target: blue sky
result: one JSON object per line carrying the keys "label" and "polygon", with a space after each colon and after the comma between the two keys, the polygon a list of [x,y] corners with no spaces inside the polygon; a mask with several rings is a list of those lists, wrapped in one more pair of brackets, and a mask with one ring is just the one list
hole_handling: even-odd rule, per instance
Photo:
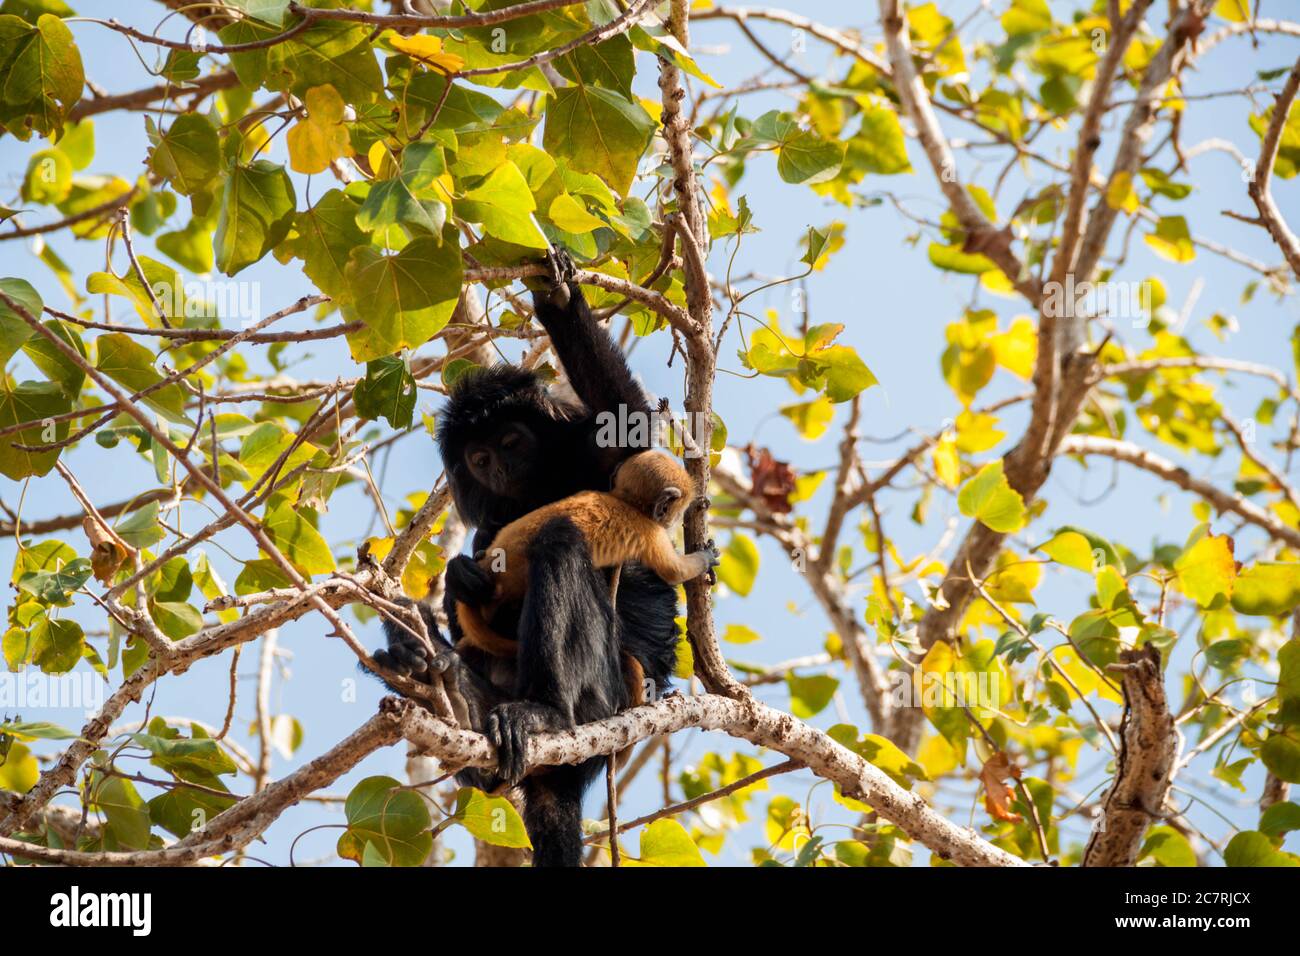
{"label": "blue sky", "polygon": [[[748,196],[761,232],[745,240],[738,270],[781,276],[800,272],[798,239],[808,227],[845,222],[847,245],[807,282],[811,323],[843,322],[843,342],[854,346],[881,382],[863,396],[862,432],[869,437],[905,436],[899,441],[863,444],[867,461],[886,461],[914,439],[908,428],[931,432],[961,409],[938,368],[946,326],[973,302],[970,279],[934,270],[916,228],[887,202],[851,211],[779,180],[771,158],[755,158],[737,192]],[[1289,336],[1300,314],[1294,299],[1281,302],[1263,289],[1246,305],[1241,290],[1257,275],[1204,251],[1183,267],[1159,259],[1135,238],[1123,279],[1160,275],[1178,309],[1198,278],[1205,280],[1185,333],[1199,349],[1289,367]],[[288,678],[275,680],[271,711],[296,716],[307,732],[293,760],[277,758],[272,771],[279,777],[342,738],[374,712],[382,688],[361,678],[355,703],[342,700],[345,682],[357,680],[354,658],[316,616],[282,630]],[[1110,466],[1062,462],[1043,491],[1049,510],[1039,529],[1080,524],[1141,551],[1155,541],[1181,543],[1195,525],[1188,499],[1131,470],[1120,472],[1118,489],[1089,505],[1112,481]],[[763,636],[761,643],[723,649],[736,659],[771,663],[818,651],[829,628],[808,590],[779,548],[760,540],[763,559],[758,585],[749,597],[723,596],[717,603],[717,621],[749,625]],[[753,440],[803,470],[832,465],[843,409],[823,440],[808,444],[774,410],[794,397],[779,380],[741,378],[722,372],[714,400],[734,445]],[[1235,161],[1212,152],[1191,163],[1192,197],[1160,211],[1186,214],[1194,233],[1205,234],[1271,265],[1281,258],[1263,231],[1220,215],[1222,210],[1251,211]],[[1223,92],[1257,82],[1255,73],[1293,63],[1298,47],[1294,40],[1236,38],[1210,51],[1187,78],[1187,93]],[[227,704],[228,655],[158,683],[152,712],[220,723]],[[152,484],[151,468],[122,445],[110,452],[86,441],[64,458],[98,504],[116,501]],[[73,26],[90,78],[112,93],[153,83],[123,36],[84,22]],[[414,434],[373,464],[391,511],[408,493],[430,487],[441,466],[428,438]],[[708,22],[693,28],[701,65],[726,86],[738,83],[767,67],[729,22]],[[89,171],[136,175],[148,147],[142,114],[110,114],[95,118],[96,159]],[[1247,99],[1231,96],[1192,103],[1182,127],[1185,145],[1213,136],[1229,138],[1251,157],[1259,142],[1247,124]],[[931,549],[956,507],[952,496],[936,495],[924,528],[909,521],[914,492],[882,497],[885,524],[905,556]],[[859,188],[868,197],[889,190],[913,212],[933,221],[944,209],[919,147],[908,141],[915,176],[871,177]],[[308,803],[285,814],[250,851],[256,857],[285,864],[293,837],[315,825],[342,822],[341,811]],[[321,528],[338,553],[346,553],[370,528],[371,505],[352,489],[335,497]],[[681,403],[682,362],[667,367],[669,339],[659,335],[639,344],[631,360],[647,389]],[[258,282],[263,315],[313,290],[295,264],[282,268],[270,257],[239,276]],[[297,346],[291,374],[308,379],[356,375],[342,339]],[[18,243],[4,243],[2,274],[27,277],[55,308],[71,305],[50,272]],[[1086,608],[1090,582],[1068,572],[1047,577],[1039,606],[1066,621]],[[27,487],[22,514],[40,518],[77,510],[65,486],[52,476]],[[13,205],[27,157],[43,144],[0,139],[0,202]],[[1236,795],[1214,782],[1214,809],[1242,827],[1252,827],[1260,777],[1250,774],[1247,794]],[[102,267],[102,246],[55,236],[51,243],[79,278]],[[236,726],[241,742],[250,743],[256,652],[250,647],[242,662]],[[331,790],[341,794],[363,776],[386,773],[403,779],[403,748],[374,754]],[[999,149],[960,152],[962,175],[988,186],[1007,159]],[[739,749],[723,736],[687,733],[674,738],[674,753],[687,759]],[[75,7],[86,16],[116,16],[144,27],[159,8],[86,0]],[[804,0],[797,12],[836,26],[860,26],[872,38],[872,24],[844,19],[846,4]],[[1013,170],[999,209],[1004,214],[1027,191],[1047,183],[1046,169]],[[1219,397],[1238,419],[1249,418],[1261,393],[1252,382],[1222,387]],[[624,818],[658,807],[659,784],[647,773],[620,808]],[[298,862],[329,857],[339,831],[323,830],[304,836],[295,852]],[[717,863],[744,863],[750,846],[766,842],[752,825],[728,842]],[[1275,182],[1275,199],[1294,224],[1300,220],[1300,184]],[[813,819],[845,820],[823,783],[810,797]],[[840,671],[842,705],[863,730],[868,726],[847,671]],[[807,800],[814,778],[795,774],[773,781],[772,790]],[[1240,329],[1220,344],[1202,322],[1216,312],[1237,317]],[[1086,751],[1079,762],[1094,773],[1073,785],[1081,794],[1103,778],[1105,755]],[[1237,471],[1234,456],[1193,464],[1194,474],[1225,479]],[[827,48],[811,37],[795,62],[816,73],[827,60]],[[1035,146],[1052,157],[1066,159],[1073,131],[1042,136]],[[982,294],[977,301],[1006,320],[1025,312],[1017,301]],[[789,50],[790,30],[761,22],[752,26],[774,50]],[[784,106],[780,93],[745,97],[744,116]],[[251,541],[233,531],[215,542],[243,559],[255,556]],[[792,326],[788,291],[777,288],[760,299]],[[1001,372],[980,401],[1023,390],[1025,384]],[[1214,835],[1226,827],[1209,809],[1195,804],[1188,816]],[[218,546],[205,549],[229,583],[239,568]],[[719,356],[723,370],[740,371],[734,330]],[[655,96],[653,63],[641,55],[641,93]],[[1023,414],[1009,411],[1000,424],[1012,444],[1023,423]],[[966,796],[955,818],[977,824],[986,817]],[[761,699],[788,708],[783,684],[760,689]],[[973,128],[944,117],[951,137],[982,138]],[[826,504],[824,494],[803,509],[819,528]],[[941,3],[947,15],[962,21],[975,3]],[[447,841],[469,862],[468,841],[454,828]],[[975,23],[976,35],[997,35],[997,24],[985,15]],[[50,711],[36,716],[76,726],[76,713]],[[86,626],[103,626],[92,607],[73,612]],[[823,728],[839,721],[834,705],[812,720]],[[201,509],[189,508],[183,522],[192,531],[204,519]],[[1143,333],[1124,329],[1125,341],[1139,347],[1149,341]],[[21,490],[6,481],[0,494],[14,506]],[[0,539],[0,563],[12,562],[13,542]],[[372,646],[381,643],[376,625],[359,630]],[[713,268],[723,269],[728,249],[715,249]],[[1108,116],[1104,144],[1124,114]],[[330,185],[316,176],[311,192],[318,197]],[[268,155],[286,161],[282,137]],[[433,412],[437,403],[421,392],[422,407]],[[586,812],[600,810],[594,791]],[[1052,3],[1063,14],[1074,5]]]}

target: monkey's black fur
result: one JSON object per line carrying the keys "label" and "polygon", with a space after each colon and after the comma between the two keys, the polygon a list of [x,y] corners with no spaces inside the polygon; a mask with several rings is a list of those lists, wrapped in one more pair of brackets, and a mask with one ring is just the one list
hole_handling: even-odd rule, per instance
{"label": "monkey's black fur", "polygon": [[[529,546],[529,585],[521,604],[501,607],[490,623],[496,632],[518,637],[517,658],[501,659],[469,647],[462,653],[452,649],[461,636],[454,611],[456,601],[480,607],[492,597],[492,579],[468,556],[453,558],[446,569],[444,600],[451,642],[441,636],[428,606],[420,607],[438,652],[432,661],[410,635],[385,620],[388,648],[373,655],[381,665],[418,678],[432,668],[443,672],[464,698],[472,726],[492,739],[500,757],[495,772],[468,770],[457,775],[460,783],[492,790],[501,783],[521,783],[525,801],[524,821],[534,848],[534,866],[579,866],[581,861],[581,809],[583,793],[604,765],[604,758],[593,758],[580,765],[543,768],[523,777],[528,735],[570,727],[610,716],[629,704],[620,652],[635,656],[657,693],[667,686],[676,662],[676,591],[644,567],[629,565],[622,570],[614,612],[605,574],[593,567],[588,546],[573,523],[561,518],[544,525]],[[600,412],[653,414],[618,348],[592,317],[578,285],[567,280],[572,266],[564,255],[553,261],[561,282],[533,296],[536,312],[582,405],[556,400],[535,373],[509,364],[475,371],[458,378],[439,420],[438,442],[458,512],[475,530],[473,552],[485,550],[500,528],[536,508],[582,490],[608,490],[616,465],[641,448],[597,446],[597,416]]]}

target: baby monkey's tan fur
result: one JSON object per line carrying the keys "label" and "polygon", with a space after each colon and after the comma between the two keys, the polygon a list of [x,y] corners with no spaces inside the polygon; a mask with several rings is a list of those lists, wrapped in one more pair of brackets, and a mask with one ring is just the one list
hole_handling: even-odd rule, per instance
{"label": "baby monkey's tan fur", "polygon": [[501,602],[522,599],[528,582],[528,545],[547,522],[557,518],[569,518],[586,539],[594,566],[601,568],[617,567],[630,560],[643,563],[669,584],[680,584],[710,570],[718,558],[711,546],[684,556],[677,553],[670,535],[698,494],[694,482],[677,460],[653,450],[635,454],[618,467],[611,492],[582,492],[540,508],[501,528],[479,565],[494,576],[495,589],[492,601],[481,608],[458,602],[455,609],[464,636],[461,641],[500,657],[514,656],[518,650],[517,642],[499,635],[487,623]]}

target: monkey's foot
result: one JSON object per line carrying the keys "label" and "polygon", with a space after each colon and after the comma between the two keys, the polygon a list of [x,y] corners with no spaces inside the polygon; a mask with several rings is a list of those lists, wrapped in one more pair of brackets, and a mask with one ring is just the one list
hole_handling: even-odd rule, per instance
{"label": "monkey's foot", "polygon": [[551,729],[555,721],[547,720],[550,709],[531,702],[518,701],[499,704],[488,713],[484,733],[496,748],[498,761],[497,772],[503,783],[513,786],[524,777],[527,767],[527,747],[529,736],[533,733]]}
{"label": "monkey's foot", "polygon": [[576,266],[567,250],[557,245],[548,250],[545,261],[550,271],[550,288],[546,294],[550,302],[558,308],[566,308],[572,296],[570,285],[576,272]]}
{"label": "monkey's foot", "polygon": [[706,575],[706,579],[711,587],[717,584],[717,575],[715,569],[721,560],[721,553],[715,543],[714,539],[710,538],[705,543],[702,550],[706,552],[709,556],[710,562]]}
{"label": "monkey's foot", "polygon": [[373,660],[382,667],[393,671],[400,675],[427,682],[431,675],[445,673],[453,663],[453,658],[450,652],[445,653],[430,648],[412,634],[394,641],[388,648],[374,651]]}

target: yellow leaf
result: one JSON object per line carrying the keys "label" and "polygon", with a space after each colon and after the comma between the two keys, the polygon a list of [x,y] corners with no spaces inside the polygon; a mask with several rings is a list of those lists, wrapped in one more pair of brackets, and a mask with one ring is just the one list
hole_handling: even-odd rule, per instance
{"label": "yellow leaf", "polygon": [[329,84],[308,89],[304,98],[308,116],[296,123],[286,136],[291,168],[295,171],[308,174],[323,172],[332,161],[349,154],[351,150],[347,130],[343,123],[345,104],[333,86]]}
{"label": "yellow leaf", "polygon": [[1176,263],[1186,263],[1195,260],[1196,252],[1185,218],[1181,216],[1165,216],[1158,220],[1155,232],[1143,236],[1144,241],[1161,257]]}
{"label": "yellow leaf", "polygon": [[388,38],[390,46],[417,61],[446,73],[455,73],[465,65],[464,59],[458,55],[443,51],[442,38],[425,34],[418,34],[408,37],[394,35]]}
{"label": "yellow leaf", "polygon": [[376,179],[384,179],[391,178],[397,174],[398,170],[390,149],[383,139],[375,141],[368,150],[367,155],[368,163]]}
{"label": "yellow leaf", "polygon": [[957,450],[956,439],[952,432],[945,432],[934,447],[932,455],[936,475],[949,489],[956,488],[960,481],[960,460]]}
{"label": "yellow leaf", "polygon": [[580,235],[589,233],[606,225],[604,221],[593,215],[582,204],[567,193],[562,193],[553,200],[548,211],[549,217],[556,226],[564,231]]}
{"label": "yellow leaf", "polygon": [[955,422],[957,447],[959,451],[971,454],[979,453],[992,449],[1006,437],[1006,433],[995,427],[999,419],[995,415],[973,412],[967,409],[958,415]]}
{"label": "yellow leaf", "polygon": [[1233,540],[1226,535],[1206,535],[1198,540],[1175,561],[1175,568],[1179,573],[1178,583],[1181,591],[1204,608],[1211,605],[1220,594],[1230,598],[1237,575],[1237,568],[1233,553]]}
{"label": "yellow leaf", "polygon": [[1028,380],[1032,376],[1037,354],[1037,333],[1033,321],[1023,316],[1014,320],[1007,331],[994,336],[992,340],[993,351],[997,363],[1022,379]]}
{"label": "yellow leaf", "polygon": [[1131,214],[1138,208],[1139,200],[1133,185],[1133,177],[1131,172],[1125,171],[1119,171],[1112,179],[1107,188],[1106,201],[1109,207]]}
{"label": "yellow leaf", "polygon": [[811,402],[794,404],[780,407],[780,413],[794,423],[801,437],[809,441],[819,439],[826,431],[833,416],[833,404],[829,399],[823,396]]}
{"label": "yellow leaf", "polygon": [[1250,19],[1249,6],[1249,0],[1218,0],[1214,9],[1215,14],[1227,20],[1234,22],[1246,22]]}

